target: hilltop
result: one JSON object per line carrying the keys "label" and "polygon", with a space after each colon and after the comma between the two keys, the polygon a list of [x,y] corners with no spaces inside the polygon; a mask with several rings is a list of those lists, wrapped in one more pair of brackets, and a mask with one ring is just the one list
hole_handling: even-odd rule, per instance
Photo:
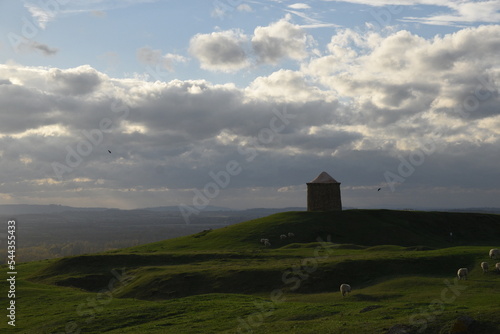
{"label": "hilltop", "polygon": [[[333,243],[342,244],[348,243],[367,246],[384,245],[447,247],[455,245],[485,245],[500,239],[500,215],[491,214],[380,210],[348,210],[328,212],[284,212],[214,230],[207,230],[197,234],[126,249],[118,252],[150,252],[173,251],[187,249],[194,250],[223,249],[228,250],[261,249],[260,238],[269,238],[273,248],[278,248],[294,243],[308,243],[316,241],[318,237],[325,240],[328,236]],[[293,239],[280,240],[279,235],[290,232],[296,235]],[[450,241],[450,232],[454,234]]]}
{"label": "hilltop", "polygon": [[[492,305],[497,305],[495,292],[500,285],[500,275],[494,272],[484,274],[478,269],[480,261],[488,261],[488,248],[500,246],[500,215],[489,214],[376,210],[347,210],[339,212],[286,212],[184,237],[102,253],[22,264],[19,269],[27,279],[20,280],[20,288],[31,293],[20,296],[19,303],[27,311],[24,326],[21,320],[18,328],[27,333],[35,327],[39,333],[62,332],[68,322],[75,322],[86,333],[233,333],[238,332],[275,333],[384,333],[394,324],[404,324],[411,334],[423,328],[422,323],[412,319],[421,319],[431,302],[442,295],[446,280],[453,280],[458,267],[467,267],[471,270],[469,279],[455,301],[445,300],[442,311],[432,314],[432,320],[427,319],[422,333],[436,333],[452,324],[458,313],[472,315],[477,323],[477,333],[500,333],[496,312]],[[341,282],[353,285],[353,295],[344,298],[337,292]],[[266,248],[258,241],[262,238],[269,238],[272,245]],[[279,236],[292,231],[296,236],[282,240]],[[42,310],[38,305],[47,301],[51,304]],[[91,307],[84,301],[90,299],[95,305]],[[104,294],[112,297],[103,302]],[[450,230],[455,238],[450,240]]]}

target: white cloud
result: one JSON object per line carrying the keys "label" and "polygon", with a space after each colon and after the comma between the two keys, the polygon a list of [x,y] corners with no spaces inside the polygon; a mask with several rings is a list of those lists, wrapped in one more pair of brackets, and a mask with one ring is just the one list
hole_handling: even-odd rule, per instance
{"label": "white cloud", "polygon": [[43,9],[38,6],[31,3],[26,3],[25,6],[36,21],[41,29],[45,29],[48,23],[49,22],[53,20],[56,16],[57,12],[46,10],[48,9]]}
{"label": "white cloud", "polygon": [[289,8],[296,9],[308,9],[312,8],[308,5],[303,3],[294,3],[296,4],[288,5]]}
{"label": "white cloud", "polygon": [[[404,12],[404,6],[428,5],[442,7],[442,10],[427,16],[406,16],[398,20],[406,22],[411,22],[434,25],[461,26],[465,24],[478,23],[498,23],[500,20],[500,1],[496,0],[477,1],[465,0],[461,1],[443,0],[432,1],[430,0],[405,0],[401,1],[391,0],[342,0],[346,2],[378,7],[389,6],[395,6],[384,10],[384,15],[391,17],[393,13],[397,13]],[[334,0],[324,0],[327,1],[336,1]]]}
{"label": "white cloud", "polygon": [[257,56],[259,62],[266,63],[277,64],[281,59],[288,58],[296,60],[304,59],[308,55],[307,48],[311,41],[312,37],[307,35],[302,28],[289,22],[291,16],[287,15],[286,17],[266,27],[256,27],[252,39],[252,46],[254,51]]}
{"label": "white cloud", "polygon": [[230,30],[231,31],[214,32],[210,34],[198,34],[191,38],[189,49],[190,53],[200,61],[201,68],[214,71],[233,72],[244,68],[250,65],[248,61],[244,46],[247,39],[246,35],[238,31]]}
{"label": "white cloud", "polygon": [[252,82],[246,90],[246,93],[250,96],[261,98],[267,98],[273,101],[288,102],[302,102],[318,100],[323,101],[329,101],[333,97],[327,92],[321,91],[317,86],[307,83],[305,78],[302,73],[289,70],[279,70],[266,77],[258,77]]}

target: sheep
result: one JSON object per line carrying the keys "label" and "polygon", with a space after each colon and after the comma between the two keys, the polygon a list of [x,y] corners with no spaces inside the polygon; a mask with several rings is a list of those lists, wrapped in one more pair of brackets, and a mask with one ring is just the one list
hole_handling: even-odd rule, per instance
{"label": "sheep", "polygon": [[281,236],[280,234],[280,239],[283,240],[287,238],[287,235],[283,234]]}
{"label": "sheep", "polygon": [[500,258],[500,250],[498,249],[490,249],[489,253],[489,257],[492,259],[495,259]]}
{"label": "sheep", "polygon": [[481,269],[482,267],[483,273],[484,273],[488,272],[489,266],[490,265],[486,262],[482,262],[481,265]]}
{"label": "sheep", "polygon": [[462,279],[467,280],[468,270],[467,268],[460,268],[457,273],[458,279],[460,280]]}
{"label": "sheep", "polygon": [[295,236],[294,233],[290,232],[288,232],[288,237],[294,237]]}
{"label": "sheep", "polygon": [[500,272],[500,262],[496,263],[495,267],[498,272]]}
{"label": "sheep", "polygon": [[260,243],[264,243],[263,244],[267,241],[269,242],[269,239],[262,238],[261,240],[260,238]]}
{"label": "sheep", "polygon": [[340,291],[342,294],[342,296],[345,296],[346,294],[351,292],[351,286],[349,284],[345,284],[345,283],[340,285]]}
{"label": "sheep", "polygon": [[271,246],[271,242],[270,244],[269,240],[266,239],[264,242],[264,246],[268,247]]}

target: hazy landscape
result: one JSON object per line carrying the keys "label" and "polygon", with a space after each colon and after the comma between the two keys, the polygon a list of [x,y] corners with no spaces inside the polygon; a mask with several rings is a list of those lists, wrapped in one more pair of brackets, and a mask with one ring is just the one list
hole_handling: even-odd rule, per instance
{"label": "hazy landscape", "polygon": [[[56,205],[0,205],[0,217],[3,227],[9,219],[15,218],[18,227],[16,256],[18,261],[22,262],[89,253],[138,245],[192,234],[208,229],[214,229],[279,212],[290,211],[292,208],[274,209],[231,210],[226,208],[209,207],[199,214],[191,217],[188,225],[177,207],[160,207],[135,210],[125,210],[98,208],[79,208]],[[3,234],[0,239],[2,243],[7,242],[7,234]],[[1,263],[5,263],[6,257],[2,256]]]}

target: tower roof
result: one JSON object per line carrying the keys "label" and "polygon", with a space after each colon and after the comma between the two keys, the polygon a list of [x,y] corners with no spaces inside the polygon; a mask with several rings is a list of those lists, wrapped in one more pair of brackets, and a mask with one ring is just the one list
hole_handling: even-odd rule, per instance
{"label": "tower roof", "polygon": [[318,175],[315,179],[309,182],[310,183],[340,183],[333,178],[327,173],[323,171],[323,172]]}

